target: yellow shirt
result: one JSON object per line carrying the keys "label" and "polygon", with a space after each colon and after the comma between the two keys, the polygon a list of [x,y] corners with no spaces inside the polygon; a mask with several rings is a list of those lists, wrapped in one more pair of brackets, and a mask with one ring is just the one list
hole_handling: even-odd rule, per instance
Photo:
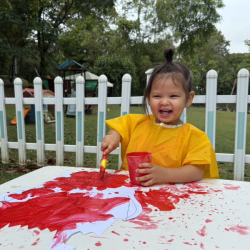
{"label": "yellow shirt", "polygon": [[187,123],[180,127],[174,128],[168,128],[155,124],[153,115],[150,116],[150,120],[146,115],[131,114],[130,114],[106,121],[110,129],[116,130],[121,136],[121,151],[122,163],[121,170],[128,170],[127,160],[125,155],[128,153],[135,152],[144,151],[152,153],[152,163],[167,168],[178,168],[187,165],[206,165],[206,168],[204,178],[219,178],[219,173],[214,150],[205,132],[198,129],[192,125]]}

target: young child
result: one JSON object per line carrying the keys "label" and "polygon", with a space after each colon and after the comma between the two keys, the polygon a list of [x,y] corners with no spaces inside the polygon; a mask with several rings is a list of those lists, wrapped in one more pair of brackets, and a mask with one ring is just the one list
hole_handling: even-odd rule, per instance
{"label": "young child", "polygon": [[[106,155],[118,147],[121,141],[122,170],[128,170],[127,160],[125,156],[127,153],[145,151],[152,153],[152,163],[143,163],[139,165],[144,169],[137,169],[138,173],[147,174],[136,179],[139,181],[143,181],[142,185],[149,186],[158,183],[180,183],[197,181],[203,178],[219,178],[219,173],[214,150],[205,132],[201,131],[189,123],[184,124],[180,118],[185,107],[189,107],[192,103],[194,96],[194,92],[190,90],[193,79],[192,74],[188,68],[182,63],[173,61],[174,50],[170,49],[166,49],[164,55],[166,59],[166,63],[156,66],[153,71],[144,95],[143,104],[144,110],[147,115],[130,114],[106,121],[111,130],[108,133],[103,139],[101,149]],[[153,115],[148,115],[147,103],[150,107]]]}

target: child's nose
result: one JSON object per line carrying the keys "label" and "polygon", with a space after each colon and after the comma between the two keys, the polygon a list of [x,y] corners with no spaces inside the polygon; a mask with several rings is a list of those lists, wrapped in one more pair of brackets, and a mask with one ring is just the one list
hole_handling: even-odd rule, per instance
{"label": "child's nose", "polygon": [[161,103],[163,106],[169,105],[170,103],[168,98],[164,98]]}

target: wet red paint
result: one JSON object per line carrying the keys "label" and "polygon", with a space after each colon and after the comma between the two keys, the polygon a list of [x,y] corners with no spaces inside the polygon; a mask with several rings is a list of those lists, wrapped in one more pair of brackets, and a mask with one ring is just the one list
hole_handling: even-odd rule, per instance
{"label": "wet red paint", "polygon": [[39,235],[41,233],[37,230],[32,231],[37,235]]}
{"label": "wet red paint", "polygon": [[[27,198],[30,195],[37,198],[30,199],[24,202],[15,202],[11,203],[3,201],[3,205],[0,209],[0,215],[1,219],[0,224],[0,229],[9,223],[9,227],[17,225],[26,226],[30,228],[38,227],[41,231],[47,228],[51,231],[57,230],[57,232],[76,228],[76,223],[92,222],[97,221],[104,221],[114,216],[106,213],[113,208],[129,201],[129,198],[118,197],[107,199],[100,199],[103,194],[99,194],[94,197],[85,196],[81,193],[70,193],[68,192],[76,188],[91,190],[95,187],[99,190],[103,190],[108,187],[115,188],[128,184],[124,181],[129,177],[124,175],[113,175],[105,172],[105,178],[103,182],[100,182],[97,178],[99,172],[88,172],[84,171],[80,172],[74,173],[68,178],[61,177],[49,182],[45,183],[43,188],[36,188],[25,191],[20,194],[15,194],[9,195],[13,198],[20,200]],[[52,188],[60,187],[63,192],[55,193]]]}
{"label": "wet red paint", "polygon": [[231,184],[224,184],[224,188],[228,190],[236,190],[240,189],[240,186],[234,186]]}
{"label": "wet red paint", "polygon": [[206,234],[206,226],[202,226],[204,227],[198,231],[197,232],[199,235],[204,237]]}
{"label": "wet red paint", "polygon": [[208,219],[206,219],[205,222],[208,223],[212,222],[212,220]]}
{"label": "wet red paint", "polygon": [[182,242],[187,245],[193,245],[188,242]]}
{"label": "wet red paint", "polygon": [[114,231],[112,231],[113,234],[120,235],[120,234]]}
{"label": "wet red paint", "polygon": [[241,235],[247,235],[249,234],[248,230],[250,230],[250,227],[245,226],[241,226],[237,225],[238,226],[234,226],[227,229],[226,227],[225,229],[226,231],[230,231],[239,233]]}
{"label": "wet red paint", "polygon": [[204,244],[202,243],[200,243],[200,248],[203,249],[204,249]]}
{"label": "wet red paint", "polygon": [[40,239],[39,237],[32,245],[32,246],[37,245]]}
{"label": "wet red paint", "polygon": [[[15,202],[11,203],[3,201],[3,205],[0,209],[0,229],[8,224],[11,226],[19,225],[31,228],[38,227],[41,231],[47,228],[51,231],[57,230],[55,245],[66,241],[66,237],[63,231],[76,228],[76,223],[104,221],[114,216],[107,213],[113,208],[129,201],[129,198],[120,197],[116,197],[108,199],[103,199],[103,194],[98,194],[94,197],[88,196],[94,187],[100,191],[110,188],[118,188],[122,186],[135,187],[127,182],[128,176],[126,175],[105,173],[104,180],[98,180],[99,172],[89,172],[83,171],[71,174],[71,177],[61,177],[49,182],[45,183],[43,188],[36,188],[25,191],[20,194],[13,194],[9,196],[20,201],[30,196],[35,198],[22,202]],[[170,211],[176,208],[176,205],[182,200],[190,200],[193,194],[200,195],[210,194],[216,192],[212,190],[208,191],[202,186],[196,183],[190,183],[179,189],[176,185],[167,185],[166,187],[158,189],[150,189],[147,192],[138,187],[135,191],[135,197],[141,205],[144,211],[139,216],[129,222],[136,224],[138,229],[156,229],[161,220],[154,221],[152,216],[148,215],[157,208],[161,211]],[[227,230],[236,231],[242,234],[246,233],[247,227],[234,227]],[[73,189],[87,190],[89,193],[69,193]],[[206,236],[205,227],[196,232],[202,236]],[[60,188],[62,192],[56,194],[53,188]],[[102,246],[99,241],[95,246]],[[114,231],[112,231],[113,234],[120,235]],[[207,219],[206,223],[213,221]],[[169,220],[174,219],[169,216]],[[152,205],[154,208],[147,207]]]}
{"label": "wet red paint", "polygon": [[129,241],[127,240],[129,239],[124,239],[125,242]]}
{"label": "wet red paint", "polygon": [[103,245],[99,242],[95,243],[96,246],[100,246]]}

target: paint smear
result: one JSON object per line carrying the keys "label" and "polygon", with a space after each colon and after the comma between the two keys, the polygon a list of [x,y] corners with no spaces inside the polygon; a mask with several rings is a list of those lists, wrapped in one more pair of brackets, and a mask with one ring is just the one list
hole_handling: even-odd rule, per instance
{"label": "paint smear", "polygon": [[235,186],[231,184],[224,184],[224,188],[228,190],[236,190],[240,189],[240,186]]}
{"label": "paint smear", "polygon": [[[154,216],[149,214],[156,208],[162,211],[170,211],[176,208],[176,205],[182,200],[190,200],[193,194],[198,195],[202,195],[214,193],[211,189],[208,191],[202,186],[196,183],[185,184],[179,188],[175,185],[168,185],[159,189],[150,189],[147,191],[142,191],[142,189],[127,182],[129,177],[127,175],[106,173],[103,181],[98,180],[99,172],[94,172],[80,171],[82,172],[72,173],[70,177],[60,177],[45,183],[43,187],[30,189],[19,194],[12,194],[8,196],[18,201],[12,202],[3,201],[0,210],[0,229],[9,224],[9,227],[19,225],[24,226],[28,226],[29,229],[36,228],[43,230],[47,228],[51,231],[57,230],[55,245],[66,242],[67,238],[63,231],[68,230],[75,229],[77,223],[104,221],[109,219],[114,216],[107,212],[122,204],[129,202],[130,199],[125,197],[115,197],[107,199],[102,199],[102,194],[98,194],[94,197],[90,197],[91,190],[96,189],[100,191],[110,188],[118,188],[122,186],[130,187],[135,189],[135,197],[144,209],[140,216],[130,221],[131,223],[135,224],[137,229],[156,229],[161,220],[154,221]],[[248,228],[238,226],[228,229],[245,235]],[[87,190],[87,193],[70,193],[70,191],[75,189]],[[205,226],[198,232],[201,236],[205,236]],[[60,188],[61,192],[57,193],[52,189]],[[33,198],[26,201],[18,202],[30,197]],[[99,241],[95,246],[102,246]],[[117,232],[112,231],[112,233],[119,235]],[[154,206],[152,210],[149,205]],[[38,231],[34,231],[38,236]]]}
{"label": "paint smear", "polygon": [[96,246],[100,246],[103,245],[99,242],[95,243]]}
{"label": "paint smear", "polygon": [[230,231],[239,233],[241,235],[247,235],[249,234],[248,230],[250,230],[250,227],[245,226],[241,226],[237,225],[238,226],[234,226],[227,229],[226,227],[225,229],[226,231]]}
{"label": "paint smear", "polygon": [[112,231],[112,233],[120,236],[120,234],[114,231]]}
{"label": "paint smear", "polygon": [[197,232],[199,235],[204,237],[206,234],[206,226],[202,226],[204,227],[198,231]]}
{"label": "paint smear", "polygon": [[208,219],[206,219],[205,222],[208,223],[212,222],[212,220]]}

